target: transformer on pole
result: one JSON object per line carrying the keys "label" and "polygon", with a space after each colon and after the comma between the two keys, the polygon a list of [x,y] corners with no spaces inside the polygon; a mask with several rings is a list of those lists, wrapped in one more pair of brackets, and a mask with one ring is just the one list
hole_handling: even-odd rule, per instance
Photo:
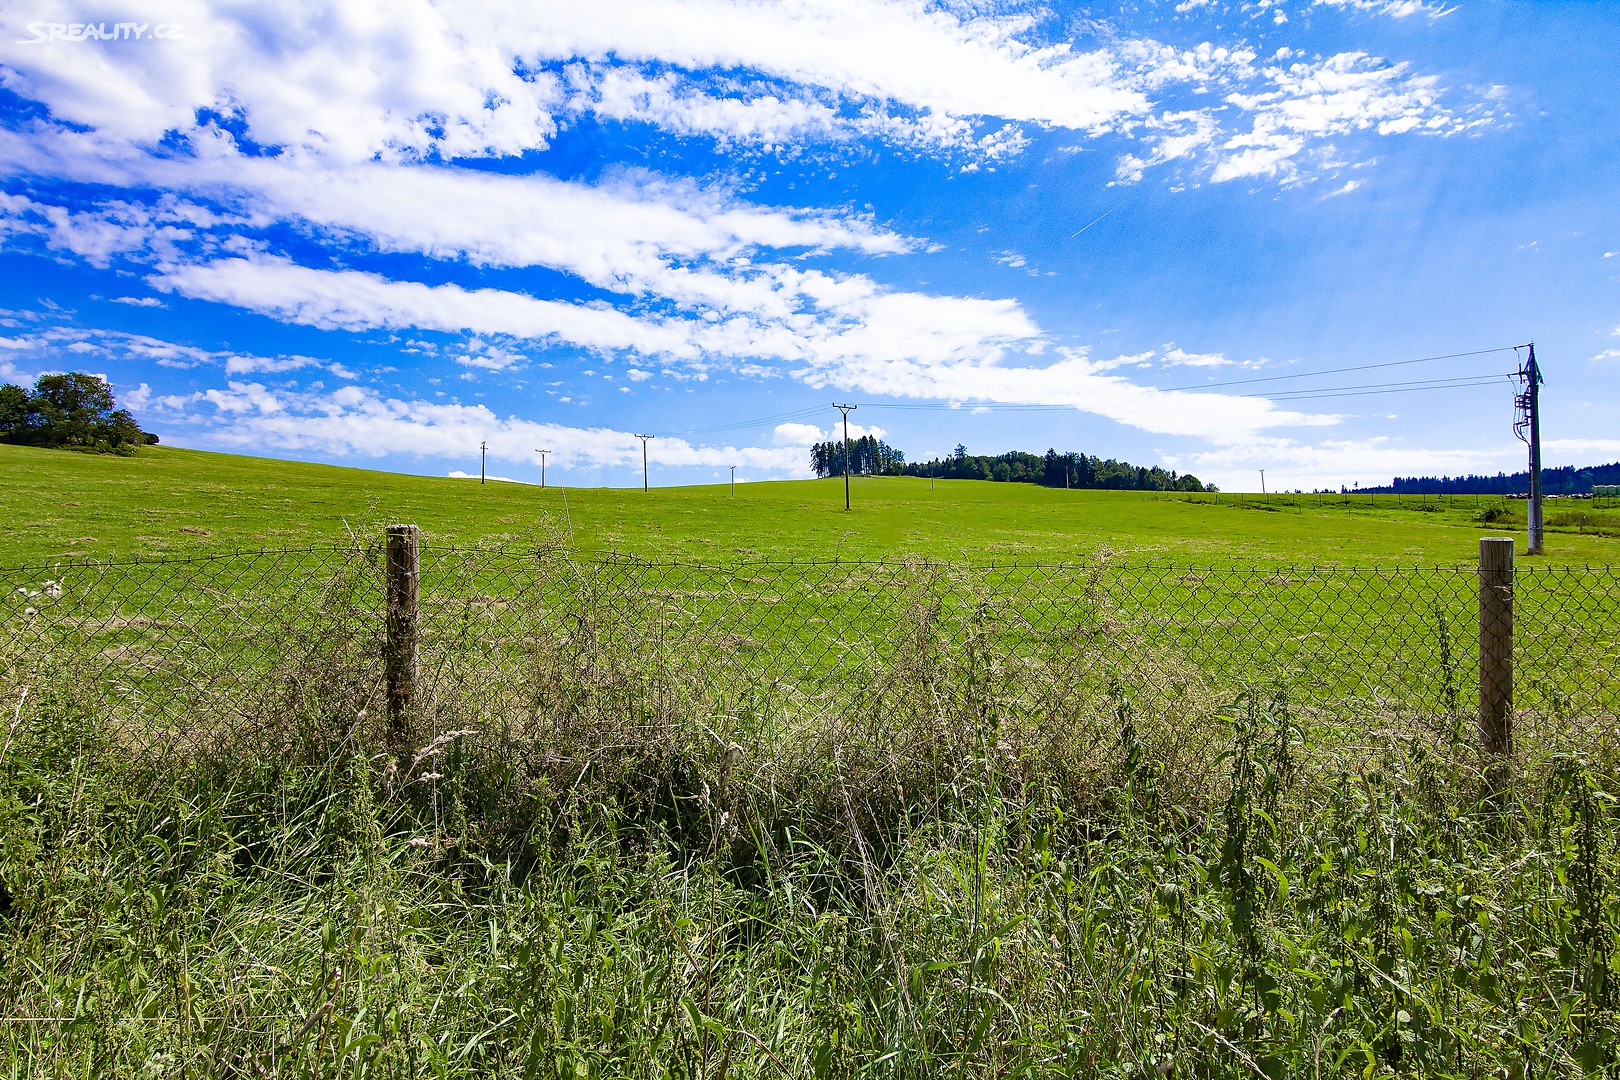
{"label": "transformer on pole", "polygon": [[1539,402],[1539,387],[1542,381],[1532,341],[1527,347],[1529,355],[1517,375],[1524,387],[1515,397],[1516,416],[1513,433],[1528,446],[1528,499],[1527,514],[1528,554],[1538,555],[1543,553],[1543,520]]}

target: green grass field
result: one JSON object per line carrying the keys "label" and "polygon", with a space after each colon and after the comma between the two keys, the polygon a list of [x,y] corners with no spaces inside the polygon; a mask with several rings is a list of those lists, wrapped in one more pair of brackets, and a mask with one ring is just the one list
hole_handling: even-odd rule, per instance
{"label": "green grass field", "polygon": [[[127,459],[0,447],[0,898],[0,1077],[574,1077],[1586,1077],[1620,1070],[1620,699],[1615,510],[1555,503],[1547,555],[1515,584],[1516,729],[1511,757],[1487,757],[1473,730],[1477,538],[1523,528],[1478,518],[1509,501],[1220,497],[1052,491],[1012,484],[859,479],[848,515],[840,481],[640,490],[561,490],[398,475],[162,448]],[[382,601],[375,548],[383,523],[404,519],[424,527],[418,694],[395,732],[381,697]],[[746,561],[836,557],[1090,566],[746,565]],[[251,553],[105,567],[71,561]]]}
{"label": "green grass field", "polygon": [[[1079,562],[1103,552],[1180,565],[1463,565],[1474,559],[1479,535],[1522,534],[1523,505],[1489,498],[1420,499],[1390,496],[1191,496],[1133,492],[1057,491],[1028,485],[858,477],[853,484],[854,512],[844,513],[841,480],[738,484],[734,498],[725,485],[653,489],[568,489],[413,476],[160,447],[126,459],[0,445],[0,517],[7,525],[0,543],[0,565],[15,566],[55,560],[220,552],[329,543],[392,521],[414,521],[431,537],[465,544],[493,538],[562,541],[574,549],[693,560],[919,557],[958,562]],[[1574,502],[1549,509],[1548,563],[1605,564],[1620,561],[1620,510]],[[1482,510],[1504,506],[1508,520],[1482,524]]]}

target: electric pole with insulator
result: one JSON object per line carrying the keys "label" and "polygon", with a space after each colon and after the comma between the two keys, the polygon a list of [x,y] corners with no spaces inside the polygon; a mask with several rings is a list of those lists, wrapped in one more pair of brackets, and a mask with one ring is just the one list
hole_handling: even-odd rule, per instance
{"label": "electric pole with insulator", "polygon": [[644,493],[650,491],[648,475],[648,441],[656,436],[648,434],[635,434],[634,436],[642,441],[643,453],[644,477]]}
{"label": "electric pole with insulator", "polygon": [[544,491],[546,485],[546,465],[547,455],[554,451],[547,449],[542,449],[536,448],[535,452],[541,455],[542,465],[542,481],[541,486]]}
{"label": "electric pole with insulator", "polygon": [[851,466],[850,443],[848,424],[848,418],[849,412],[857,410],[858,406],[852,404],[844,405],[834,403],[833,407],[841,411],[843,420],[844,438],[844,470],[846,505],[846,511],[850,511],[850,470]]}
{"label": "electric pole with insulator", "polygon": [[734,499],[735,491],[735,473],[737,466],[732,464],[730,467],[730,494]]}
{"label": "electric pole with insulator", "polygon": [[487,441],[481,441],[480,448],[481,453],[480,474],[481,485],[486,483],[486,468],[485,466],[487,454]]}
{"label": "electric pole with insulator", "polygon": [[1517,374],[1525,388],[1514,398],[1517,414],[1514,427],[1515,435],[1528,446],[1528,498],[1527,517],[1528,553],[1534,555],[1543,554],[1543,518],[1539,402],[1539,387],[1542,381],[1532,341],[1527,347],[1528,353],[1525,364]]}

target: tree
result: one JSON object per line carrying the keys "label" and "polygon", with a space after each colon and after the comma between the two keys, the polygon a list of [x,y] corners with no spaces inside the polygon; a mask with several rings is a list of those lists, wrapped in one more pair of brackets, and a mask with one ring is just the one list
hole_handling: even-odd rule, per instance
{"label": "tree", "polygon": [[97,376],[76,372],[39,376],[31,393],[15,383],[0,386],[0,440],[28,445],[129,454],[142,443],[156,443],[157,437],[143,433],[130,413],[116,406],[110,385]]}
{"label": "tree", "polygon": [[27,431],[36,417],[31,408],[31,397],[28,391],[18,385],[8,383],[0,386],[0,437],[8,441],[13,441],[15,437]]}

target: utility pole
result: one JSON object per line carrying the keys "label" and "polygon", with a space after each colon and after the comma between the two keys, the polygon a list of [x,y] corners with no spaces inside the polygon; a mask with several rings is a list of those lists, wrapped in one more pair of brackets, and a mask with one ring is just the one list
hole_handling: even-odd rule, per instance
{"label": "utility pole", "polygon": [[734,498],[735,492],[735,473],[737,466],[732,464],[730,467],[730,494],[732,498]]}
{"label": "utility pole", "polygon": [[1528,358],[1517,375],[1526,387],[1515,399],[1517,413],[1514,427],[1515,435],[1528,446],[1528,503],[1527,514],[1528,554],[1538,555],[1543,553],[1543,519],[1539,403],[1539,386],[1542,381],[1532,341],[1528,346]]}
{"label": "utility pole", "polygon": [[542,463],[542,481],[541,486],[544,491],[546,485],[546,467],[547,455],[554,451],[547,449],[542,449],[536,448],[535,452],[541,455]]}
{"label": "utility pole", "polygon": [[648,441],[656,436],[648,434],[635,434],[634,436],[642,441],[643,453],[644,477],[644,493],[649,492],[648,467],[648,450],[647,452]]}
{"label": "utility pole", "polygon": [[486,483],[486,470],[485,465],[487,454],[487,441],[481,441],[480,447],[481,453],[480,479],[481,485]]}
{"label": "utility pole", "polygon": [[841,411],[843,420],[844,436],[844,471],[846,502],[846,511],[850,511],[850,443],[848,427],[848,413],[859,408],[855,405],[842,405],[834,403],[833,407]]}
{"label": "utility pole", "polygon": [[1266,494],[1265,479],[1265,469],[1259,470],[1262,484],[1262,494]]}

